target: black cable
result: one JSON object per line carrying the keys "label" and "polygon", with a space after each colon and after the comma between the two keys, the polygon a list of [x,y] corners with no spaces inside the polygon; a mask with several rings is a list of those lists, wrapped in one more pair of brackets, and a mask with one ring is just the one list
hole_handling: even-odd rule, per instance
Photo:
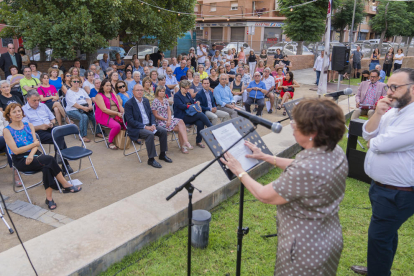
{"label": "black cable", "polygon": [[18,233],[16,226],[15,226],[11,217],[8,211],[8,209],[6,205],[3,197],[0,191],[0,196],[5,208],[7,215],[10,220],[13,227],[20,242],[23,248],[30,263],[34,271],[36,276],[38,276],[37,272],[35,268],[23,243]]}

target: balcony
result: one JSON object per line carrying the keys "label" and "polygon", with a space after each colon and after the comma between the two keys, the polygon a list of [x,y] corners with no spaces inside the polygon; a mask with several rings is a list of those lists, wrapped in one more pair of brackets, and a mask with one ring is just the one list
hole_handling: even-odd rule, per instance
{"label": "balcony", "polygon": [[376,6],[371,4],[372,5],[365,5],[365,13],[375,15],[376,13],[376,8],[377,8]]}

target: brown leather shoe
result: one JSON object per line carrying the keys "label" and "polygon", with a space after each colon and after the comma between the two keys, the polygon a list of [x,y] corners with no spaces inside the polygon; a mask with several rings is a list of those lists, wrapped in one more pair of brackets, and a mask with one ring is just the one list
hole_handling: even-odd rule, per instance
{"label": "brown leather shoe", "polygon": [[365,275],[369,274],[368,273],[367,267],[363,266],[351,266],[351,270],[358,274]]}

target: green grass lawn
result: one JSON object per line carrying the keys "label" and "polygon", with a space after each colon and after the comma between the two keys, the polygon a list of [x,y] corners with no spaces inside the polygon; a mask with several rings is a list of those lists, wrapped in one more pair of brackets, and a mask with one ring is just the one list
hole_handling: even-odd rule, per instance
{"label": "green grass lawn", "polygon": [[[361,79],[359,78],[352,78],[349,80],[343,79],[345,80],[341,81],[341,84],[350,85],[359,86],[360,82],[361,84]],[[387,83],[388,79],[386,76],[386,79],[384,83]],[[335,82],[336,84],[337,82],[337,78]],[[390,77],[392,74],[391,72]]]}
{"label": "green grass lawn", "polygon": [[[204,250],[192,248],[192,275],[235,275],[237,250],[238,202],[239,195],[238,193],[212,210],[212,220],[210,224],[209,246]],[[275,218],[277,207],[254,201],[254,197],[246,190],[245,194],[244,217],[243,227],[249,226],[251,232],[243,238],[242,263],[242,275],[273,275],[276,256],[277,242],[277,237],[265,239],[259,236],[277,232]],[[337,275],[356,275],[348,268],[352,265],[366,265],[367,234],[371,213],[371,208],[368,196],[369,185],[348,177],[344,200],[341,204],[339,214],[343,230],[344,246]],[[186,275],[187,247],[187,227],[169,235],[163,237],[139,251],[126,257],[120,262],[113,265],[101,275],[115,275],[118,271],[123,270],[117,275]],[[414,254],[414,219],[412,218],[401,227],[399,234],[399,247],[393,263],[392,275],[413,275],[414,265],[412,258]],[[281,169],[274,169],[258,180],[261,184],[267,184],[278,177],[281,173]],[[339,144],[344,148],[346,144],[346,138]]]}

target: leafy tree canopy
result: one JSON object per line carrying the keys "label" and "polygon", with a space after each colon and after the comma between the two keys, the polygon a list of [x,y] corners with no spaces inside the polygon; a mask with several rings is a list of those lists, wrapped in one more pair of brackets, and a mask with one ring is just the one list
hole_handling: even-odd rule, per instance
{"label": "leafy tree canopy", "polygon": [[402,34],[404,29],[409,28],[409,23],[410,23],[408,19],[409,15],[407,3],[403,2],[395,1],[380,1],[377,7],[377,13],[370,22],[371,27],[374,32],[379,33],[385,32],[385,37],[389,37]]}
{"label": "leafy tree canopy", "polygon": [[[341,36],[341,43],[343,40],[343,36],[344,30],[348,25],[351,29],[352,23],[353,14],[354,6],[354,0],[341,0],[339,4],[337,9],[336,9],[332,19],[332,24],[335,28],[340,30]],[[354,27],[363,21],[365,14],[364,9],[364,5],[361,0],[358,0],[356,6],[355,10]]]}

